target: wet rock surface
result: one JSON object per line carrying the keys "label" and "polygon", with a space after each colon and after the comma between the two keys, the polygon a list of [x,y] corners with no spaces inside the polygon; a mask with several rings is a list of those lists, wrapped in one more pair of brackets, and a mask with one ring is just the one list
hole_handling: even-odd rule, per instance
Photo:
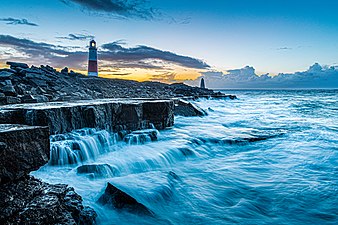
{"label": "wet rock surface", "polygon": [[208,114],[202,109],[195,105],[190,102],[180,99],[179,99],[175,101],[175,109],[174,111],[175,115],[186,116],[204,116]]}
{"label": "wet rock surface", "polygon": [[131,133],[126,135],[123,140],[127,143],[130,144],[143,144],[147,142],[156,141],[158,140],[158,131],[155,129],[148,129],[144,130],[141,130],[135,131]]}
{"label": "wet rock surface", "polygon": [[27,174],[38,169],[48,162],[50,152],[49,147],[49,131],[48,127],[34,127],[19,125],[0,124],[0,184],[18,179]]}
{"label": "wet rock surface", "polygon": [[73,188],[61,184],[55,185],[48,184],[41,181],[30,176],[26,176],[19,179],[0,186],[0,224],[94,224],[97,216],[93,209],[82,206],[82,197],[75,193]]}
{"label": "wet rock surface", "polygon": [[87,175],[91,178],[94,179],[96,178],[113,177],[118,174],[118,173],[117,169],[112,166],[108,164],[94,164],[90,165],[83,165],[78,167],[77,170],[77,174],[83,174]]}
{"label": "wet rock surface", "polygon": [[135,212],[138,212],[148,214],[152,214],[152,213],[147,207],[140,203],[134,198],[116,187],[110,183],[108,181],[104,194],[98,199],[98,203],[119,209],[123,209]]}
{"label": "wet rock surface", "polygon": [[65,185],[50,185],[34,178],[27,174],[38,169],[47,163],[50,157],[49,127],[42,127],[7,124],[0,124],[0,224],[94,224],[96,216],[95,211],[82,205],[82,198],[71,189]]}
{"label": "wet rock surface", "polygon": [[172,126],[174,123],[174,102],[171,100],[152,100],[100,99],[102,100],[80,101],[76,101],[68,103],[57,102],[59,103],[22,104],[7,106],[0,106],[0,124],[9,123],[13,123],[24,124],[34,126],[49,126],[51,134],[67,133],[77,129],[86,128],[95,128],[111,130],[115,132],[123,130],[137,130],[150,128],[152,123],[159,130]]}

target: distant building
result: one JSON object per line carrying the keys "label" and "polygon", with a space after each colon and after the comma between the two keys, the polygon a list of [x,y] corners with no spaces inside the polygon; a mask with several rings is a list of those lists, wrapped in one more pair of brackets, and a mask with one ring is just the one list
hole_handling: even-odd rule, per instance
{"label": "distant building", "polygon": [[200,84],[200,88],[206,89],[205,88],[205,82],[204,78],[202,78]]}
{"label": "distant building", "polygon": [[89,52],[88,69],[88,76],[98,76],[98,71],[97,54],[97,48],[96,43],[93,39],[91,42],[90,40]]}

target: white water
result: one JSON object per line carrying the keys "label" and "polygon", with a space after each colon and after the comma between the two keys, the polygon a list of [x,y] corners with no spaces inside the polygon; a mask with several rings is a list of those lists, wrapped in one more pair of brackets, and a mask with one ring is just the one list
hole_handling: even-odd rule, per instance
{"label": "white water", "polygon": [[[99,224],[273,224],[338,224],[338,218],[338,95],[337,91],[233,91],[240,99],[232,101],[216,100],[201,101],[197,103],[201,108],[208,110],[209,115],[205,117],[177,117],[173,128],[160,132],[159,140],[155,142],[147,142],[142,145],[130,145],[122,141],[118,142],[104,131],[96,131],[89,134],[75,136],[75,141],[83,143],[83,151],[92,153],[84,154],[87,158],[78,157],[75,164],[68,164],[64,156],[58,166],[47,165],[32,175],[51,183],[66,183],[73,187],[84,198],[84,203],[93,207],[99,214]],[[129,194],[154,212],[155,216],[142,215],[100,206],[96,201],[103,192],[108,181]],[[76,168],[83,164],[110,164],[116,172],[100,178],[76,173]],[[58,146],[68,146],[69,140],[58,141]],[[97,133],[103,134],[107,141],[98,141]]]}

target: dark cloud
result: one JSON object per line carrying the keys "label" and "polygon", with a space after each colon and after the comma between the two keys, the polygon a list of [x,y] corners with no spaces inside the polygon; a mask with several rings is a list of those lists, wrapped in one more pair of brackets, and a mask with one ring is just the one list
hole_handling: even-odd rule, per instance
{"label": "dark cloud", "polygon": [[59,39],[74,40],[91,40],[95,38],[93,35],[81,34],[68,34],[68,36],[60,37],[56,37]]}
{"label": "dark cloud", "polygon": [[[130,63],[134,64],[136,62],[140,63],[141,62],[145,63],[145,60],[151,61],[153,60],[161,62],[171,63],[185,67],[199,69],[205,69],[210,67],[206,63],[201,60],[186,56],[182,56],[168,51],[164,51],[146,46],[138,46],[130,48],[125,47],[121,45],[121,44],[117,42],[112,42],[114,43],[110,43],[102,45],[103,50],[100,54],[101,59],[108,61],[121,61],[125,63]],[[151,64],[155,67],[158,62],[155,64]]]}
{"label": "dark cloud", "polygon": [[[287,74],[281,73],[275,76],[271,76],[267,74],[259,76],[256,73],[254,68],[249,66],[241,69],[228,70],[226,74],[222,72],[207,72],[203,73],[208,88],[235,88],[256,89],[277,88],[281,89],[294,88],[338,88],[338,68],[333,66],[322,66],[316,63],[310,67],[307,71],[291,73]],[[188,82],[189,84],[198,85],[199,81],[197,79],[196,81]]]}
{"label": "dark cloud", "polygon": [[133,17],[135,18],[150,19],[154,19],[159,13],[151,7],[148,6],[148,2],[145,0],[59,0],[68,5],[74,3],[79,5],[91,11],[111,14],[122,17],[127,18]]}
{"label": "dark cloud", "polygon": [[72,51],[73,48],[69,48],[61,46],[58,46],[41,42],[36,42],[26,39],[22,39],[18,38],[8,35],[0,35],[0,46],[10,47],[17,51],[21,56],[14,58],[23,60],[28,63],[35,64],[49,64],[58,67],[68,66],[73,67],[79,68],[83,67],[83,62],[85,62],[87,58],[87,53],[82,51]]}
{"label": "dark cloud", "polygon": [[38,26],[38,24],[30,22],[26,19],[22,19],[8,18],[0,18],[0,21],[6,22],[6,24],[11,25],[23,25],[34,26]]}
{"label": "dark cloud", "polygon": [[[139,46],[132,48],[126,48],[121,45],[125,42],[122,40],[102,45],[99,49],[98,55],[100,62],[100,68],[133,68],[156,69],[163,69],[170,70],[173,64],[188,68],[201,69],[210,68],[207,64],[200,60],[185,56],[178,55],[174,53],[145,46]],[[0,46],[9,47],[15,50],[19,56],[10,57],[18,60],[22,60],[28,63],[40,65],[41,64],[49,64],[56,67],[62,67],[66,66],[81,69],[86,69],[87,54],[88,54],[86,50],[79,50],[77,46],[67,47],[40,42],[35,42],[31,40],[18,38],[8,35],[0,35]]]}

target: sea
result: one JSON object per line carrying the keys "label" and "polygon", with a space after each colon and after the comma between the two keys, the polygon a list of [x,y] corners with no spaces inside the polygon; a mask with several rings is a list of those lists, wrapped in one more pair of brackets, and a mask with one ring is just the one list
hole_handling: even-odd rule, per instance
{"label": "sea", "polygon": [[[251,224],[338,224],[338,90],[224,90],[223,93],[236,95],[238,99],[212,100],[201,99],[193,102],[209,114],[203,117],[187,117],[177,116],[173,127],[158,132],[158,141],[136,137],[130,141],[119,140],[118,135],[104,130],[84,129],[67,134],[51,136],[51,146],[52,158],[50,163],[31,174],[49,183],[63,183],[75,188],[76,192],[82,196],[84,204],[94,208],[98,215],[97,223],[121,225],[130,224],[196,225]],[[105,190],[108,181],[112,184],[135,199],[149,209],[150,213],[126,209],[118,209],[108,205],[99,204],[98,200]],[[80,165],[103,165],[107,169],[99,174],[79,173],[77,169]]]}

